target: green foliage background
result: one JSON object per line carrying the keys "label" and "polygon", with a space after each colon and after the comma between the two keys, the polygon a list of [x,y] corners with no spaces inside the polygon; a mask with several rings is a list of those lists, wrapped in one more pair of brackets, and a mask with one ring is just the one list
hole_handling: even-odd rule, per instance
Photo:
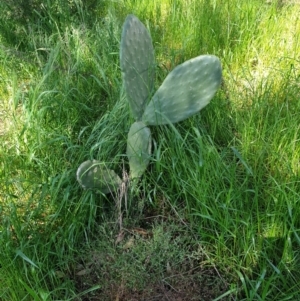
{"label": "green foliage background", "polygon": [[[149,279],[162,277],[166,265],[171,259],[179,264],[188,258],[199,265],[212,267],[219,272],[217,279],[226,284],[226,292],[216,291],[214,297],[229,300],[297,300],[299,296],[299,218],[300,182],[299,105],[300,35],[299,5],[240,1],[174,1],[21,1],[0,1],[0,258],[0,300],[71,300],[103,296],[105,289],[112,281],[121,287],[121,280],[129,277],[128,254],[144,259],[144,243],[150,243],[148,250],[168,250],[153,259],[152,270],[146,270],[142,259],[134,261],[140,278],[133,277],[123,286],[142,289],[150,285]],[[132,121],[122,85],[119,63],[119,46],[122,23],[129,12],[137,15],[150,31],[156,52],[156,87],[175,66],[200,54],[214,54],[221,58],[223,69],[223,85],[208,107],[196,116],[173,126],[152,128],[154,153],[149,168],[136,191],[127,190],[127,199],[121,205],[124,229],[139,227],[153,230],[158,236],[140,244],[127,253],[114,241],[120,230],[120,201],[117,196],[104,196],[80,189],[75,177],[76,169],[83,160],[94,159],[104,161],[122,177],[128,167],[125,155],[127,134]],[[110,254],[116,263],[108,277],[99,266],[97,282],[87,276],[85,288],[78,286],[76,267],[96,250],[102,254]],[[164,216],[168,232],[160,231],[162,225],[145,223],[150,216]],[[173,254],[165,243],[171,241],[169,233],[179,241]],[[178,230],[178,223],[189,229],[183,233]]]}

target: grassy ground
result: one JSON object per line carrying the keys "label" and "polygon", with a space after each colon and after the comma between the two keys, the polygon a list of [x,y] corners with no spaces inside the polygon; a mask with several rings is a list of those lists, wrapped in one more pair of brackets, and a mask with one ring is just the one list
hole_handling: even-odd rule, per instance
{"label": "grassy ground", "polygon": [[[21,0],[19,6],[7,0],[0,3],[0,294],[0,300],[270,300],[300,300],[300,168],[300,101],[300,5],[268,3],[261,1],[181,0],[145,1],[53,1],[39,6],[39,1],[31,1],[31,10]],[[134,191],[128,186],[126,199],[115,195],[106,197],[80,188],[75,177],[76,169],[82,161],[92,158],[107,162],[121,176],[128,168],[126,157],[126,136],[132,121],[123,91],[119,63],[119,47],[122,24],[128,13],[134,13],[150,30],[156,52],[156,86],[161,83],[170,70],[186,60],[201,54],[215,54],[222,60],[224,81],[221,88],[210,104],[199,114],[172,127],[164,126],[151,129],[155,143],[151,163],[138,188]]]}

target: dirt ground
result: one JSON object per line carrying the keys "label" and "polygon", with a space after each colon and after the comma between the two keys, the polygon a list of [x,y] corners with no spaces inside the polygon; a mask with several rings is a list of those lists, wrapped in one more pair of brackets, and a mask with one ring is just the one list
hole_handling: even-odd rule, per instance
{"label": "dirt ground", "polygon": [[[201,301],[211,301],[226,292],[228,289],[227,285],[221,282],[215,270],[211,269],[194,269],[196,270],[185,273],[173,273],[169,275],[164,275],[160,280],[152,279],[148,284],[146,288],[142,289],[126,288],[125,284],[126,280],[122,283],[116,283],[112,281],[111,285],[100,289],[90,293],[77,300],[86,301],[94,301],[98,300],[105,301],[190,301],[194,300]],[[78,289],[82,291],[88,289],[87,284],[91,281],[90,274],[87,283],[85,277],[78,277],[75,279]],[[95,272],[94,286],[97,284],[97,277]],[[224,298],[221,300],[234,300],[230,298]]]}

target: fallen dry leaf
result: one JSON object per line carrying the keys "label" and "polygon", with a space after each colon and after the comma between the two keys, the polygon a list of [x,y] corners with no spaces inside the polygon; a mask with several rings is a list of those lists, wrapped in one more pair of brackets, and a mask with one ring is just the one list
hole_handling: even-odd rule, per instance
{"label": "fallen dry leaf", "polygon": [[149,236],[149,232],[147,230],[140,228],[134,228],[131,230],[134,234],[138,235],[137,234],[145,237]]}
{"label": "fallen dry leaf", "polygon": [[76,275],[81,276],[85,275],[90,273],[91,269],[84,269],[76,273]]}
{"label": "fallen dry leaf", "polygon": [[130,238],[129,239],[123,246],[123,249],[127,250],[128,249],[132,248],[134,244],[134,237],[132,237]]}
{"label": "fallen dry leaf", "polygon": [[117,236],[116,241],[115,239],[115,244],[117,244],[121,242],[124,238],[124,231],[120,231],[118,235]]}

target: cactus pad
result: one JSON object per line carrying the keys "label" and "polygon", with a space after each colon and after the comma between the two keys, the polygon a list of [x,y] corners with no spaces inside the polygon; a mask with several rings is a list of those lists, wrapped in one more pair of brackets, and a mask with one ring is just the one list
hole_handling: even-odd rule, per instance
{"label": "cactus pad", "polygon": [[125,89],[132,113],[135,120],[140,120],[145,108],[146,104],[150,100],[150,95],[153,89],[154,81],[154,70],[155,64],[154,55],[154,51],[151,37],[148,31],[138,18],[133,15],[128,15],[124,23],[121,40],[120,53],[120,61],[124,85],[125,85]]}
{"label": "cactus pad", "polygon": [[137,178],[141,176],[144,172],[148,165],[151,152],[151,133],[149,128],[142,122],[136,122],[132,124],[132,125],[128,134],[127,147],[127,154],[129,161],[130,168],[131,178]]}
{"label": "cactus pad", "polygon": [[156,92],[147,107],[142,117],[142,121],[147,125],[158,125],[177,122],[185,119],[196,113],[208,104],[221,84],[222,73],[220,60],[215,56],[211,55],[202,55],[187,61],[173,69],[168,75],[162,84]]}
{"label": "cactus pad", "polygon": [[108,169],[104,164],[98,161],[94,160],[89,160],[82,163],[79,167],[76,174],[77,179],[80,184],[84,189],[88,189],[88,188],[100,190],[102,193],[106,194],[114,191],[118,189],[121,184],[121,180],[117,174],[112,170]]}

